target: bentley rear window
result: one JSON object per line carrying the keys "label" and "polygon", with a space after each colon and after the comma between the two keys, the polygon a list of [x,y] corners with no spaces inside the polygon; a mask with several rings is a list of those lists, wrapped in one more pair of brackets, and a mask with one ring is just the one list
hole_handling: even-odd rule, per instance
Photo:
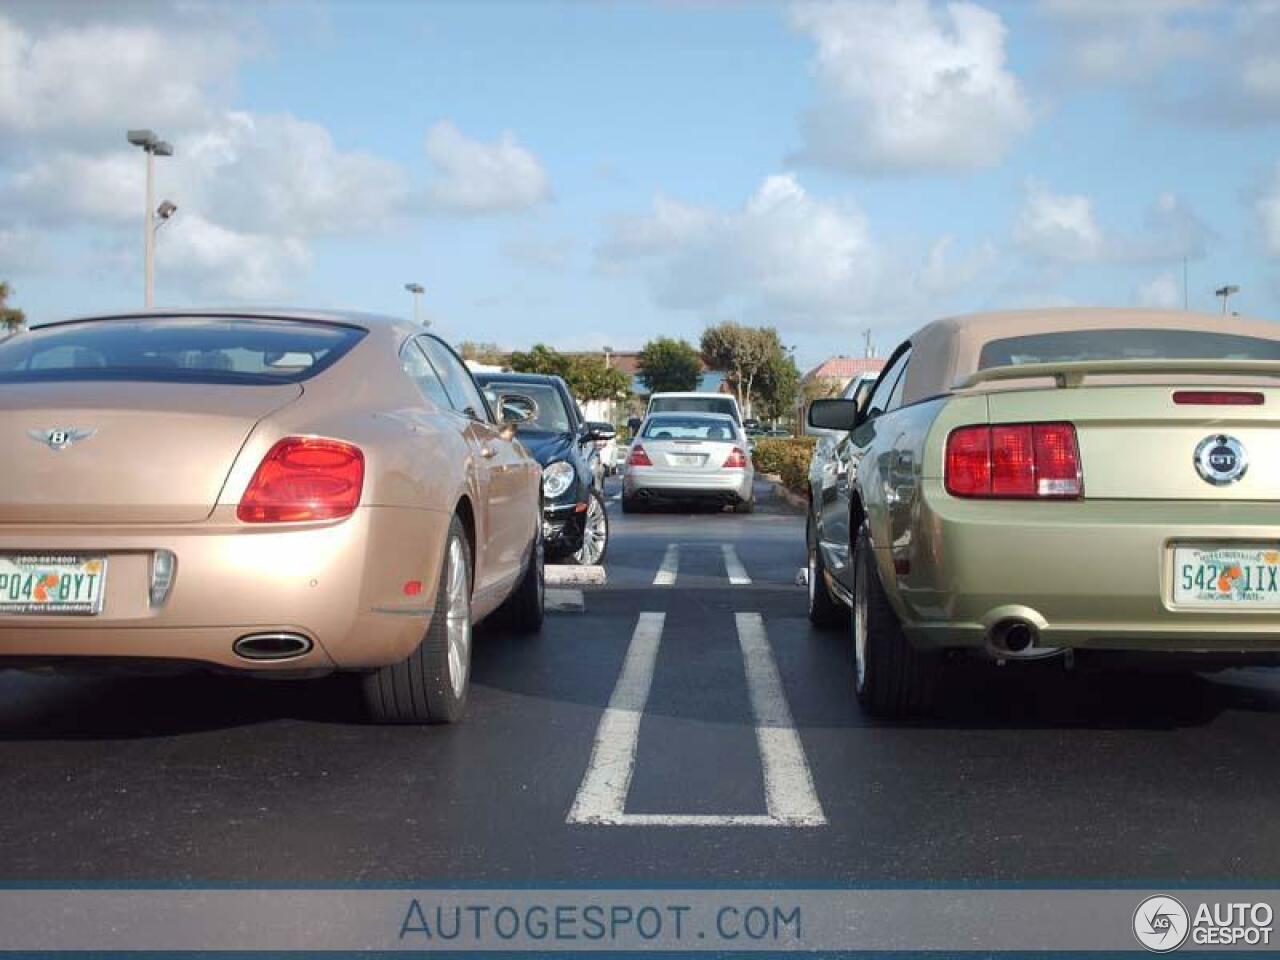
{"label": "bentley rear window", "polygon": [[94,380],[138,381],[259,385],[305,381],[334,363],[364,336],[364,331],[353,327],[300,321],[200,317],[186,318],[102,320],[38,327],[0,343],[0,383]]}
{"label": "bentley rear window", "polygon": [[1034,363],[1147,359],[1245,359],[1280,360],[1280,339],[1269,339],[1202,331],[1151,328],[1065,331],[992,340],[983,346],[978,365],[980,369],[1002,366]]}

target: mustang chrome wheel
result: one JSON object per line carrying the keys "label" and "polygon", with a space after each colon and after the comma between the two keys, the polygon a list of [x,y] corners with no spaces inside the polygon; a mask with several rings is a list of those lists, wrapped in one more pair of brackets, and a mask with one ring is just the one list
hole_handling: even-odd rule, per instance
{"label": "mustang chrome wheel", "polygon": [[867,562],[861,557],[855,557],[853,611],[851,619],[857,689],[861,690],[866,686],[867,622],[867,593],[866,572]]}

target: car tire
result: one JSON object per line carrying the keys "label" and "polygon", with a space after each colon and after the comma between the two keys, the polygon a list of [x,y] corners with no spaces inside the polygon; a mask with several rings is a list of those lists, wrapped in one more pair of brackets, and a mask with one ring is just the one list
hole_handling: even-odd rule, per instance
{"label": "car tire", "polygon": [[746,500],[738,502],[734,507],[734,512],[738,514],[752,514],[754,511],[755,503],[754,496]]}
{"label": "car tire", "polygon": [[817,541],[816,523],[810,515],[807,526],[807,569],[808,617],[812,624],[821,628],[832,628],[843,624],[848,620],[849,612],[846,606],[832,597],[825,578],[825,563]]}
{"label": "car tire", "polygon": [[545,547],[540,527],[531,549],[531,555],[520,584],[504,604],[503,613],[507,623],[515,632],[532,635],[541,631],[545,616]]}
{"label": "car tire", "polygon": [[932,705],[938,684],[940,662],[936,652],[918,650],[909,642],[883,588],[871,546],[865,522],[858,533],[854,549],[855,581],[853,614],[850,618],[857,700],[864,711],[873,716],[887,718],[902,718],[926,713]]}
{"label": "car tire", "polygon": [[472,638],[471,603],[471,548],[461,521],[455,515],[450,524],[430,624],[418,647],[404,660],[383,667],[362,677],[362,690],[368,715],[373,722],[383,724],[433,724],[457,722],[463,716],[469,687]]}
{"label": "car tire", "polygon": [[621,509],[624,514],[632,514],[641,512],[641,506],[635,497],[624,495],[621,498]]}
{"label": "car tire", "polygon": [[583,544],[572,556],[575,563],[579,565],[599,565],[604,563],[609,541],[609,519],[604,498],[600,492],[592,490],[584,520]]}

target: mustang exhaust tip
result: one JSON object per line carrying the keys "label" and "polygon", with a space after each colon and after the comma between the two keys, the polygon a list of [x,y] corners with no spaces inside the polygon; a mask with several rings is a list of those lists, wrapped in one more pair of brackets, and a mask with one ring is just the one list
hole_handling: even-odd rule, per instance
{"label": "mustang exhaust tip", "polygon": [[273,632],[250,634],[236,640],[233,645],[233,651],[242,658],[255,661],[266,661],[290,659],[304,655],[312,649],[312,641],[303,635],[288,633]]}
{"label": "mustang exhaust tip", "polygon": [[1014,654],[1024,653],[1032,648],[1038,641],[1038,629],[1032,624],[1024,620],[1011,619],[997,623],[990,633],[990,643],[998,652]]}

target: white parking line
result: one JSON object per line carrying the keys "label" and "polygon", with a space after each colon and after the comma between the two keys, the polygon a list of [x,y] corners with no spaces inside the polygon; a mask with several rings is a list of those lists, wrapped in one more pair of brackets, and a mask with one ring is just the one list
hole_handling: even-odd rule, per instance
{"label": "white parking line", "polygon": [[597,730],[590,762],[567,819],[569,823],[616,823],[624,815],[625,803],[633,774],[641,720],[652,682],[665,617],[663,613],[645,612],[640,614],[620,675]]}
{"label": "white parking line", "polygon": [[634,773],[642,717],[652,684],[665,618],[663,613],[645,612],[640,615],[615,689],[598,727],[589,764],[566,820],[571,824],[682,827],[817,827],[827,822],[817,795],[805,755],[788,706],[760,614],[736,613],[736,624],[744,660],[763,771],[767,814],[629,814],[624,810]]}
{"label": "white parking line", "polygon": [[653,580],[653,586],[672,586],[676,583],[679,561],[679,544],[672,543],[668,545],[659,567]]}
{"label": "white parking line", "polygon": [[732,544],[722,544],[722,550],[729,581],[732,585],[750,585],[752,581],[740,560]]}
{"label": "white parking line", "polygon": [[768,814],[787,825],[819,826],[827,822],[815,789],[810,769],[789,708],[760,613],[739,613],[735,615],[740,644],[743,654],[759,749],[763,766]]}

